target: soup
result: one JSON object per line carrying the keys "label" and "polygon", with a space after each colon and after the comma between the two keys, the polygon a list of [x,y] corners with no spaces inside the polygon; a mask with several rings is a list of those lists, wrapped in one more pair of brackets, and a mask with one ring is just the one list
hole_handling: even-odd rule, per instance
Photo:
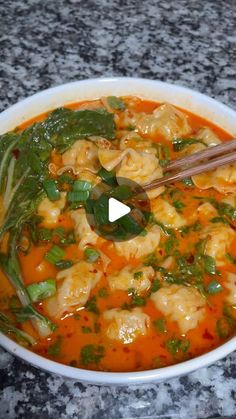
{"label": "soup", "polygon": [[144,230],[126,240],[110,240],[98,234],[90,224],[87,215],[98,205],[91,198],[91,191],[102,183],[119,193],[124,193],[125,179],[133,181],[142,186],[162,176],[164,166],[170,161],[231,139],[230,135],[202,118],[168,104],[160,104],[133,97],[111,97],[77,103],[40,116],[1,136],[0,147],[1,224],[0,231],[1,246],[0,261],[0,330],[38,354],[61,363],[82,368],[105,371],[138,371],[168,366],[200,355],[220,345],[235,333],[236,281],[236,170],[234,165],[222,167],[212,172],[195,176],[174,184],[149,191],[150,209],[147,225]]}

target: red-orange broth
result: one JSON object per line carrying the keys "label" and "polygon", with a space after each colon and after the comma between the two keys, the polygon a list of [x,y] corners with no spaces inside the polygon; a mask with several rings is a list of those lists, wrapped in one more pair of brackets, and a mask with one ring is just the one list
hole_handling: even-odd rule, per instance
{"label": "red-orange broth", "polygon": [[[225,285],[227,272],[236,273],[236,239],[232,240],[227,252],[231,258],[225,259],[225,263],[217,267],[217,275],[212,275],[204,272],[202,284],[207,290],[207,285],[216,279],[222,286],[221,292],[204,295],[206,301],[203,318],[196,326],[185,333],[181,333],[178,322],[174,321],[171,315],[166,315],[157,308],[150,296],[150,289],[138,295],[143,299],[142,305],[138,305],[142,312],[149,316],[149,325],[144,335],[139,335],[130,343],[126,344],[119,340],[109,338],[106,333],[108,323],[102,314],[107,310],[124,306],[134,308],[133,294],[126,290],[110,290],[107,277],[129,265],[134,268],[145,262],[148,264],[148,256],[127,260],[124,256],[118,255],[111,242],[105,241],[99,238],[96,245],[91,247],[103,252],[110,260],[107,271],[90,292],[89,301],[95,302],[95,311],[93,306],[74,306],[69,312],[65,312],[58,318],[52,316],[51,319],[57,328],[48,338],[40,338],[29,321],[17,324],[17,326],[34,337],[38,342],[29,349],[43,356],[65,364],[89,369],[107,371],[138,371],[171,365],[200,355],[215,348],[234,334],[235,311],[233,305],[228,303],[229,290]],[[211,187],[205,190],[179,182],[166,188],[163,198],[173,205],[174,201],[179,215],[189,220],[193,214],[197,214],[197,208],[205,201],[194,198],[212,198],[219,202],[227,196]],[[55,279],[59,269],[44,259],[44,255],[53,245],[49,242],[32,245],[26,255],[20,249],[18,253],[25,286],[51,278]],[[174,250],[170,248],[168,253],[175,259],[171,272],[176,273],[176,258],[188,255],[190,265],[196,252],[195,245],[200,239],[202,230],[212,222],[198,216],[192,223],[188,221],[187,226],[198,222],[199,226],[196,230],[192,229],[184,233],[179,229],[174,229],[175,238],[177,242],[178,256],[174,256]],[[180,137],[193,138],[201,127],[209,127],[221,141],[231,140],[231,135],[212,123],[185,110],[181,110],[186,116],[191,129],[190,135],[181,135]],[[134,126],[122,127],[123,131],[131,132],[135,130],[141,138],[154,144],[163,143],[168,149],[168,159],[180,158],[181,152],[174,151],[172,142],[159,133],[150,136],[141,132]],[[126,107],[126,112],[150,114],[160,105],[158,103],[126,96],[123,100]],[[14,318],[9,308],[9,301],[16,294],[5,275],[1,272],[0,289],[0,310]],[[78,241],[64,247],[65,257],[74,263],[84,259],[84,250],[79,248]],[[63,227],[67,232],[74,228],[74,224],[67,210],[63,210],[54,227]],[[167,255],[165,245],[168,238],[165,234],[161,234],[161,240],[155,251],[156,263],[160,265]],[[101,107],[104,101],[74,103],[66,107],[74,110]],[[116,110],[109,107],[108,110],[114,113],[118,138],[124,135],[120,126],[125,110]],[[84,361],[81,357],[81,349],[88,345],[95,350],[96,356]],[[52,151],[51,160],[58,170],[63,164],[60,153]],[[23,124],[18,129],[22,130],[34,123],[46,119],[46,113]],[[47,316],[46,299],[34,305],[38,311]],[[2,251],[7,252],[7,235],[1,245]],[[99,258],[94,264],[95,269],[103,269]],[[219,334],[219,323],[228,329]],[[52,228],[47,222],[42,221],[42,226]],[[161,285],[166,281],[158,275]],[[230,221],[231,229],[235,228],[234,222]],[[57,178],[56,174],[51,174],[52,178]],[[179,207],[175,201],[182,202]],[[117,139],[116,146],[120,146]]]}

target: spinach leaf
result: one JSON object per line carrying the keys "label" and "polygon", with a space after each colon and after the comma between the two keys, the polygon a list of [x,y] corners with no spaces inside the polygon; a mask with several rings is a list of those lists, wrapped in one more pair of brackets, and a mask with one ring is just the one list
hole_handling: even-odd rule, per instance
{"label": "spinach leaf", "polygon": [[116,110],[120,110],[122,111],[126,109],[126,106],[124,102],[119,98],[115,96],[110,96],[106,98],[108,99],[107,100],[110,107]]}
{"label": "spinach leaf", "polygon": [[42,130],[44,130],[44,135],[47,139],[59,152],[63,152],[71,146],[77,140],[81,138],[87,138],[91,136],[102,136],[110,140],[115,139],[115,130],[114,115],[108,112],[104,109],[94,110],[84,110],[74,111],[69,109],[61,108],[52,112],[46,120],[42,124]]}

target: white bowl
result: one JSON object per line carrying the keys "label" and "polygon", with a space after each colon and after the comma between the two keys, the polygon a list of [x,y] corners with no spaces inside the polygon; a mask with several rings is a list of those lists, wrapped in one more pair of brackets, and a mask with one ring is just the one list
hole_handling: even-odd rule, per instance
{"label": "white bowl", "polygon": [[[0,134],[12,129],[24,122],[44,112],[66,104],[86,99],[92,99],[110,95],[134,95],[160,102],[168,102],[177,105],[209,120],[236,136],[236,112],[213,99],[199,93],[183,87],[162,82],[135,78],[108,78],[104,79],[95,79],[73,82],[49,89],[36,94],[16,104],[0,114]],[[96,384],[115,384],[123,385],[162,381],[169,378],[182,375],[215,362],[236,349],[236,336],[219,347],[205,354],[185,362],[164,368],[138,372],[115,373],[91,371],[63,365],[40,356],[24,348],[0,333],[0,344],[8,351],[39,368],[84,382]]]}

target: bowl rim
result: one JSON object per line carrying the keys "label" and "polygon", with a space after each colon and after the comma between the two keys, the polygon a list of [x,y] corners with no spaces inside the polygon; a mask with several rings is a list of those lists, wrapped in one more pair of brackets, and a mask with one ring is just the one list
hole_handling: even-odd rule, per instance
{"label": "bowl rim", "polygon": [[[43,357],[25,348],[0,332],[0,346],[25,361],[43,370],[87,383],[107,385],[121,385],[146,383],[162,381],[171,378],[189,373],[195,370],[213,363],[223,358],[236,349],[236,337],[233,337],[223,344],[212,350],[189,360],[163,368],[133,372],[108,372],[88,370],[73,367],[62,364]],[[178,94],[182,92],[187,96],[192,96],[194,100],[199,100],[208,105],[215,107],[221,112],[230,118],[236,120],[236,112],[226,105],[195,90],[175,84],[167,83],[162,81],[131,77],[103,77],[81,80],[63,84],[43,90],[28,97],[11,106],[0,114],[0,121],[6,119],[10,120],[11,118],[26,106],[30,106],[33,101],[42,100],[46,95],[52,96],[57,93],[79,86],[94,85],[110,85],[120,83],[148,86],[152,86],[169,89]],[[64,104],[74,102],[72,101],[65,101]]]}

